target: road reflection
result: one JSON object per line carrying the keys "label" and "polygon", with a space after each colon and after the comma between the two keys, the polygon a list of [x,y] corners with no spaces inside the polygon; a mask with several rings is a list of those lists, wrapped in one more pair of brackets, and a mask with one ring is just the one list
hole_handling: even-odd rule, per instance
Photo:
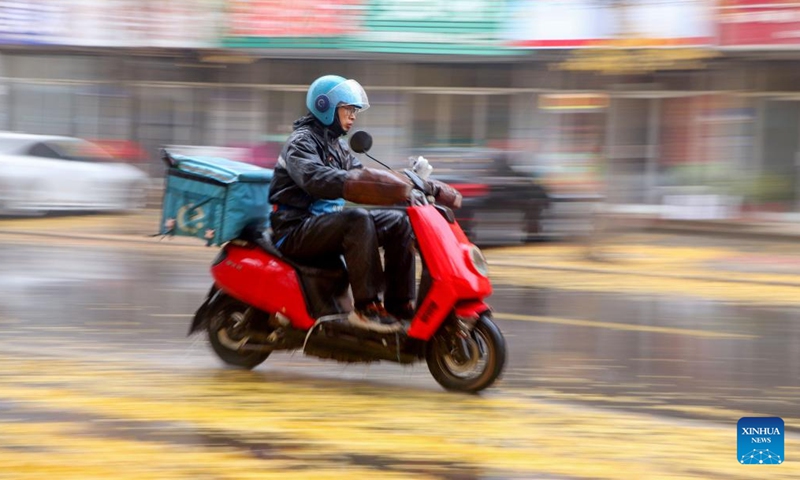
{"label": "road reflection", "polygon": [[[171,371],[118,362],[94,363],[48,359],[46,370],[41,361],[0,356],[1,427],[14,434],[0,444],[0,461],[7,466],[38,474],[57,473],[74,478],[108,474],[117,479],[148,475],[164,478],[187,478],[192,475],[247,478],[259,472],[304,478],[332,478],[337,471],[353,478],[425,477],[486,479],[491,478],[630,478],[626,471],[634,461],[652,477],[744,478],[733,456],[732,429],[699,422],[677,423],[648,415],[607,411],[495,393],[479,397],[380,385],[368,381],[328,380],[306,375],[209,369]],[[794,478],[800,471],[787,462],[772,478]],[[800,447],[797,439],[787,438],[787,451]],[[643,452],[631,458],[631,444]]]}
{"label": "road reflection", "polygon": [[[605,478],[749,478],[735,459],[734,428],[740,416],[783,416],[788,431],[786,451],[797,451],[796,431],[800,422],[800,332],[796,308],[737,305],[655,293],[645,295],[580,291],[497,282],[491,302],[510,346],[509,365],[501,382],[481,396],[448,394],[435,384],[423,364],[408,368],[385,364],[347,365],[284,353],[274,354],[253,373],[227,369],[215,358],[202,337],[185,338],[188,325],[210,282],[207,268],[212,249],[80,242],[69,244],[7,242],[0,251],[7,273],[0,278],[0,409],[0,464],[24,478],[271,478]],[[770,471],[771,478],[797,478],[800,472],[790,462]],[[632,467],[643,476],[631,477]]]}

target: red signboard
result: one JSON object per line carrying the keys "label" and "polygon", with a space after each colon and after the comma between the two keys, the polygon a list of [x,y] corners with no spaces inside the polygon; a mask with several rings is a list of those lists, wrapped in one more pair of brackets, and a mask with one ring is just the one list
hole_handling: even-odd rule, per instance
{"label": "red signboard", "polygon": [[231,0],[228,4],[229,19],[227,36],[232,37],[320,37],[337,36],[351,33],[359,27],[362,0],[329,0],[322,2],[315,0]]}
{"label": "red signboard", "polygon": [[722,0],[720,4],[718,22],[719,45],[723,47],[763,47],[789,46],[796,47],[800,46],[800,4],[795,0],[787,1],[783,0]]}

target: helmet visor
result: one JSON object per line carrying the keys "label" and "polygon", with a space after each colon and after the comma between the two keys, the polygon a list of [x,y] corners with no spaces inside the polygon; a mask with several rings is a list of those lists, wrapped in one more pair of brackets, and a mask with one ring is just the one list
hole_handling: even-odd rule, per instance
{"label": "helmet visor", "polygon": [[368,109],[370,105],[366,93],[362,87],[357,81],[350,79],[338,85],[329,92],[328,96],[331,100],[332,104],[336,106],[343,105],[351,105],[356,107],[361,111]]}

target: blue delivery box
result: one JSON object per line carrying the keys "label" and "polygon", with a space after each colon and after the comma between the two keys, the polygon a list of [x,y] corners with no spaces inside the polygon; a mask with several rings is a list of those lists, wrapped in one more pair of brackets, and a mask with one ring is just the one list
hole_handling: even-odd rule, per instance
{"label": "blue delivery box", "polygon": [[255,222],[261,223],[267,229],[271,207],[268,201],[270,183],[274,171],[246,163],[221,158],[177,155],[162,149],[162,158],[167,165],[164,196],[162,202],[162,218],[160,234],[196,237],[205,240],[208,245],[221,245],[237,237],[245,225]]}

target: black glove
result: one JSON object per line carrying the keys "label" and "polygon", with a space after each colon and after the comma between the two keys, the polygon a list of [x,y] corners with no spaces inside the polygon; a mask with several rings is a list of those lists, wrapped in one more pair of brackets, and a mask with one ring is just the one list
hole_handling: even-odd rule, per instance
{"label": "black glove", "polygon": [[462,195],[457,190],[445,183],[435,180],[426,180],[426,195],[433,196],[437,203],[453,209],[457,209],[461,207],[462,201]]}

